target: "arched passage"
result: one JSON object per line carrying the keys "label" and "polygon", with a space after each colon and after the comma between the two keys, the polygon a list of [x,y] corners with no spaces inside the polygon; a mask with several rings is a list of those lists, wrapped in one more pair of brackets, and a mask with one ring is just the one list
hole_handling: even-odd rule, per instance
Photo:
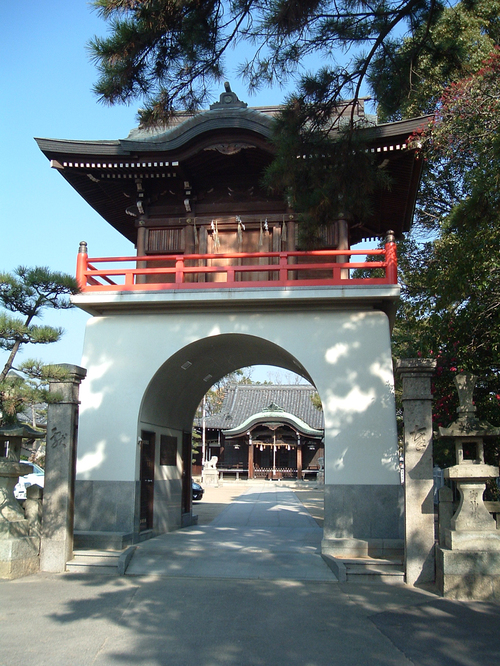
{"label": "arched passage", "polygon": [[190,487],[191,432],[195,412],[207,390],[216,382],[237,369],[252,365],[273,365],[299,374],[312,383],[311,377],[295,357],[275,343],[256,336],[241,334],[223,334],[198,340],[185,346],[175,353],[160,367],[151,380],[143,397],[139,417],[139,439],[141,443],[139,466],[140,487],[139,518],[140,530],[153,529],[155,533],[160,533],[181,525],[189,524],[191,508]]}
{"label": "arched passage", "polygon": [[287,351],[274,343],[259,337],[243,334],[223,334],[202,339],[185,346],[169,358],[156,373],[147,388],[141,406],[140,421],[160,423],[183,430],[190,430],[196,409],[207,390],[224,376],[240,368],[253,365],[273,365],[300,375],[312,384],[313,380],[302,364]]}

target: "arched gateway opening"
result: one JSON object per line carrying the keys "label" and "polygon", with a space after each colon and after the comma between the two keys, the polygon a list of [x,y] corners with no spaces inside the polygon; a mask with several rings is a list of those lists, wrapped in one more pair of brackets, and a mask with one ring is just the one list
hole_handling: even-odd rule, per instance
{"label": "arched gateway opening", "polygon": [[246,334],[221,334],[202,339],[187,345],[171,356],[156,372],[144,393],[139,416],[140,459],[139,464],[141,491],[139,531],[152,530],[158,534],[190,523],[191,503],[190,479],[191,447],[191,434],[196,410],[207,391],[213,384],[235,370],[252,365],[273,365],[297,374],[312,383],[312,379],[307,371],[293,355],[278,345],[266,339]]}

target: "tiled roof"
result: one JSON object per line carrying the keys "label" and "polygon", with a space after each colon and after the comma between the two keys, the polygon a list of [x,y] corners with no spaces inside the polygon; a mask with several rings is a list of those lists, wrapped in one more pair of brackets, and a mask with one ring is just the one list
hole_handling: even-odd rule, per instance
{"label": "tiled roof", "polygon": [[237,384],[229,387],[225,396],[222,407],[219,413],[206,418],[205,428],[224,429],[235,428],[248,418],[257,413],[267,408],[273,403],[285,411],[298,417],[304,421],[311,427],[317,429],[324,429],[323,413],[314,406],[311,398],[316,392],[315,388],[309,385],[243,385]]}

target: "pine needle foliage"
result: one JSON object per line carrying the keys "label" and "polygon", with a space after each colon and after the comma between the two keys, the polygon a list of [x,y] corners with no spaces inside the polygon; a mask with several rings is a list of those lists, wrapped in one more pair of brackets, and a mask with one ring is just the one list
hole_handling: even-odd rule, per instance
{"label": "pine needle foliage", "polygon": [[[368,200],[376,189],[390,186],[387,177],[356,135],[359,120],[354,113],[346,114],[344,100],[359,99],[368,82],[378,92],[387,74],[382,64],[401,46],[405,37],[416,43],[429,40],[429,27],[434,25],[442,10],[441,0],[378,0],[369,4],[361,0],[220,0],[95,0],[93,6],[110,27],[109,36],[92,38],[87,47],[97,68],[98,78],[94,90],[100,100],[108,104],[140,102],[139,121],[141,127],[165,127],[176,111],[195,112],[211,101],[214,92],[228,76],[228,66],[234,67],[234,48],[243,44],[250,55],[240,61],[236,71],[252,93],[266,86],[279,88],[292,83],[295,88],[278,119],[274,136],[277,152],[276,161],[266,175],[265,182],[269,188],[284,195],[299,215],[303,247],[315,247],[322,225],[344,213],[360,223],[369,215]],[[315,63],[309,72],[306,63]]]}
{"label": "pine needle foliage", "polygon": [[[233,64],[233,48],[243,42],[250,48],[251,56],[240,61],[238,72],[251,92],[266,86],[282,86],[291,81],[317,81],[325,92],[324,101],[334,106],[341,100],[358,96],[367,76],[376,82],[380,74],[380,63],[394,52],[403,37],[428,39],[428,30],[422,32],[421,26],[432,26],[443,7],[438,0],[378,0],[369,4],[361,0],[228,0],[94,0],[93,7],[109,25],[110,33],[107,37],[95,37],[88,43],[89,52],[98,69],[99,77],[94,89],[100,100],[109,104],[128,103],[138,99],[145,101],[139,115],[142,126],[151,126],[166,123],[174,110],[194,111],[211,99],[214,86],[219,86],[227,75],[228,63]],[[316,73],[307,73],[304,64],[309,57],[320,57],[325,65]]]}
{"label": "pine needle foliage", "polygon": [[60,378],[62,370],[54,366],[45,366],[38,361],[28,360],[14,368],[15,358],[22,346],[29,344],[48,344],[58,341],[63,333],[62,328],[35,324],[33,320],[41,318],[46,309],[64,310],[73,307],[69,297],[79,291],[74,278],[66,274],[51,271],[45,267],[28,268],[20,266],[12,273],[0,273],[0,305],[3,309],[0,313],[0,348],[8,352],[8,356],[0,376],[0,421],[7,423],[15,422],[17,414],[28,406],[49,401],[48,386],[49,380]]}

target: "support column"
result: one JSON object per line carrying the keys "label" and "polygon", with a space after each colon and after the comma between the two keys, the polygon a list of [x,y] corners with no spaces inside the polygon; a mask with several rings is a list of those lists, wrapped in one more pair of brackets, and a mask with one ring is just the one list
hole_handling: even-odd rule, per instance
{"label": "support column", "polygon": [[74,365],[62,364],[58,366],[67,373],[63,379],[51,381],[49,393],[59,395],[58,401],[48,405],[46,463],[40,567],[42,571],[57,572],[65,572],[67,560],[73,559],[74,492],[76,465],[79,394],[79,385],[86,375],[86,369]]}
{"label": "support column", "polygon": [[300,435],[298,435],[296,451],[297,476],[298,481],[303,479],[303,470],[302,451],[302,447],[300,439]]}
{"label": "support column", "polygon": [[[338,219],[336,223],[338,231],[338,250],[350,250],[349,233],[349,227],[347,219]],[[350,256],[348,255],[342,255],[337,257],[337,261],[341,263],[345,263],[349,262]],[[341,278],[344,279],[349,279],[349,269],[344,268],[340,270]]]}
{"label": "support column", "polygon": [[[144,220],[140,219],[137,224],[138,224],[137,231],[137,256],[144,256],[146,253],[146,239],[147,231]],[[146,275],[136,275],[136,283],[146,283]],[[147,265],[145,261],[137,261],[137,268],[146,268]]]}
{"label": "support column", "polygon": [[433,477],[432,444],[432,404],[431,381],[436,364],[433,359],[404,359],[398,362],[397,372],[403,382],[404,434],[404,455],[405,477],[404,489],[405,509],[405,575],[406,583],[412,585],[434,581],[435,575]]}
{"label": "support column", "polygon": [[254,445],[252,441],[251,435],[249,435],[248,461],[248,478],[253,480],[254,476]]}

